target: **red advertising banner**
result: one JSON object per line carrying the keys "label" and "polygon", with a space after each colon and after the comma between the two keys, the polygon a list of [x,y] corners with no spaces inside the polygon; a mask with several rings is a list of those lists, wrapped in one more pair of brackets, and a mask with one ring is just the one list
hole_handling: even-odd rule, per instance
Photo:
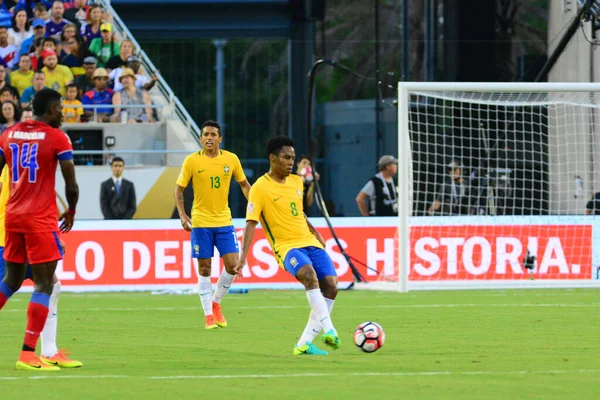
{"label": "red advertising banner", "polygon": [[[522,265],[527,252],[536,257],[534,279],[592,279],[592,225],[521,225],[443,226],[419,226],[411,228],[411,259],[409,281],[500,280],[529,279],[529,272]],[[189,234],[182,230],[173,228],[157,229],[150,224],[150,229],[131,228],[131,224],[121,229],[79,229],[63,236],[67,249],[64,260],[58,265],[57,274],[64,286],[76,286],[84,290],[134,290],[138,288],[158,288],[164,285],[195,285],[197,281],[197,269],[195,261],[191,257]],[[369,265],[370,269],[355,263],[367,280],[382,280],[378,273],[395,281],[398,275],[396,230],[395,226],[345,226],[336,229],[342,245],[352,257]],[[272,287],[285,287],[296,282],[294,278],[279,267],[261,229],[257,230],[241,280],[234,283]],[[325,238],[328,252],[334,263],[341,282],[351,282],[353,278],[348,264],[327,228],[317,228]],[[212,277],[214,283],[222,270],[222,263],[214,256]],[[238,237],[240,241],[243,231],[238,229]]]}

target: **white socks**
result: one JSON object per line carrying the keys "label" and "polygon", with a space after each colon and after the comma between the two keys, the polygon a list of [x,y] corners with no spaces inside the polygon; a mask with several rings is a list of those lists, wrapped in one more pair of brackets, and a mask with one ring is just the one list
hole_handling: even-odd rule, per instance
{"label": "white socks", "polygon": [[228,291],[231,286],[235,276],[230,274],[224,269],[218,280],[217,284],[217,288],[215,290],[213,297],[213,301],[218,304],[219,304]]}
{"label": "white socks", "polygon": [[58,282],[53,285],[53,289],[49,301],[49,309],[48,316],[41,334],[41,355],[45,357],[51,357],[58,353],[58,349],[56,343],[58,318],[57,315],[58,300],[61,288],[61,283]]}
{"label": "white socks", "polygon": [[[304,346],[308,342],[312,342],[315,338],[321,331],[321,325],[316,318],[315,313],[311,311],[308,322],[301,337],[300,338],[298,343],[298,347]],[[329,314],[331,314],[335,300],[324,298],[328,308]]]}
{"label": "white socks", "polygon": [[331,330],[335,330],[328,311],[328,306],[319,288],[306,291],[307,298],[315,317],[317,322],[319,322],[324,332]]}
{"label": "white socks", "polygon": [[199,276],[198,286],[199,290],[199,294],[201,302],[205,316],[213,315],[212,306],[212,289],[210,277]]}

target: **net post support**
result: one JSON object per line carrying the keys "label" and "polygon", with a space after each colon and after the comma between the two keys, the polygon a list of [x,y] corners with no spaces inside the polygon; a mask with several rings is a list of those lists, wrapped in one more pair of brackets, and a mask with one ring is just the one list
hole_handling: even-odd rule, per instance
{"label": "net post support", "polygon": [[409,219],[412,193],[409,174],[412,169],[411,163],[412,159],[409,136],[409,122],[410,100],[407,89],[399,82],[398,91],[398,195],[398,261],[398,292],[408,292],[408,282],[410,255],[410,238]]}

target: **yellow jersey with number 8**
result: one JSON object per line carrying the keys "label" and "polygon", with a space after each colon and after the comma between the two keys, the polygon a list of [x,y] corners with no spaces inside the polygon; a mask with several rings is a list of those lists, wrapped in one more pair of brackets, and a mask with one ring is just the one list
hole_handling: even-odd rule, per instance
{"label": "yellow jersey with number 8", "polygon": [[303,210],[303,182],[301,177],[297,175],[289,175],[283,184],[274,181],[269,175],[265,174],[256,181],[250,191],[246,219],[248,220],[260,222],[265,232],[265,236],[270,243],[278,263],[283,267],[283,263],[288,252],[292,249],[314,246],[322,249],[323,247],[309,229]]}
{"label": "yellow jersey with number 8", "polygon": [[218,156],[212,159],[200,151],[187,156],[183,163],[180,174],[177,180],[177,185],[185,188],[192,180],[194,196],[191,219],[193,228],[207,228],[228,226],[232,225],[231,213],[228,204],[229,191],[232,177],[238,182],[242,182],[246,180],[239,158],[233,153],[220,149]]}

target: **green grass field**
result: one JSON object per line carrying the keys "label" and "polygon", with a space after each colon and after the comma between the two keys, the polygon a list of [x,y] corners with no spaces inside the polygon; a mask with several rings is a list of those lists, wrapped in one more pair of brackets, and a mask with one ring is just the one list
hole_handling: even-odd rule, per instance
{"label": "green grass field", "polygon": [[[292,356],[292,349],[308,318],[308,304],[302,291],[254,291],[244,295],[228,295],[222,305],[230,327],[213,331],[205,331],[198,297],[194,295],[108,294],[62,294],[59,309],[59,347],[70,348],[73,357],[84,362],[84,368],[43,374],[15,370],[15,363],[22,343],[28,295],[16,295],[0,313],[0,399],[41,397],[49,399],[226,398],[277,399],[282,398],[369,399],[394,398],[437,399],[441,398],[506,399],[585,399],[600,398],[600,293],[596,290],[524,290],[516,291],[412,292],[408,294],[341,291],[332,316],[342,339],[342,348],[328,356],[315,358]],[[381,350],[373,354],[363,354],[352,343],[352,332],[357,325],[368,320],[379,322],[386,330],[387,342]]]}

